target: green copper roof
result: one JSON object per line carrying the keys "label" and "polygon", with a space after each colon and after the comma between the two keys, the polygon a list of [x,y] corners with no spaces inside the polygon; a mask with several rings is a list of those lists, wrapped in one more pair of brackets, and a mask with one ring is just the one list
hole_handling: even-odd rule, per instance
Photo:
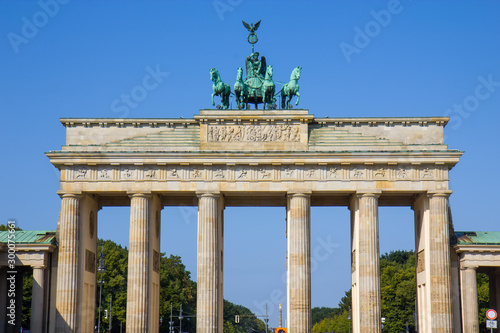
{"label": "green copper roof", "polygon": [[485,232],[479,231],[465,232],[459,231],[461,232],[454,232],[457,239],[457,245],[500,245],[500,232]]}
{"label": "green copper roof", "polygon": [[[15,239],[12,239],[18,244],[55,244],[56,241],[55,236],[56,231],[15,231]],[[9,231],[0,231],[0,243],[7,243],[8,241]]]}

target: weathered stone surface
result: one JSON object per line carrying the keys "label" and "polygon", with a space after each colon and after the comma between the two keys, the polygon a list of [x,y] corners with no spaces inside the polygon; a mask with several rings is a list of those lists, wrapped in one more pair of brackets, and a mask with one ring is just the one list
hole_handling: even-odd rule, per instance
{"label": "weathered stone surface", "polygon": [[[67,130],[66,144],[60,150],[47,153],[52,163],[61,170],[61,195],[85,195],[83,216],[71,211],[72,204],[63,198],[61,214],[61,233],[64,245],[58,290],[58,304],[65,322],[74,327],[77,321],[75,303],[90,304],[92,299],[80,300],[69,280],[80,263],[74,248],[79,226],[86,231],[94,222],[88,215],[99,206],[121,206],[131,204],[131,251],[138,260],[131,262],[129,288],[130,323],[127,328],[137,332],[152,328],[157,319],[159,289],[155,253],[159,251],[159,239],[153,237],[152,221],[163,205],[199,205],[198,246],[198,332],[217,333],[222,332],[223,248],[223,206],[288,206],[288,313],[289,333],[310,332],[310,205],[349,205],[352,213],[353,332],[380,332],[380,288],[378,258],[378,205],[412,206],[415,211],[416,249],[418,256],[417,288],[420,332],[451,332],[453,328],[447,203],[449,171],[458,161],[463,152],[448,149],[443,140],[443,129],[449,119],[442,117],[395,118],[316,118],[306,110],[203,110],[191,119],[61,119]],[[96,254],[95,239],[85,231],[79,254],[84,259],[86,251]],[[89,267],[82,276],[89,290],[94,287]],[[154,208],[146,208],[150,195],[155,199]],[[154,245],[146,246],[147,238],[156,240]],[[141,217],[141,210],[149,210],[147,217]],[[147,307],[143,300],[151,301]]]}

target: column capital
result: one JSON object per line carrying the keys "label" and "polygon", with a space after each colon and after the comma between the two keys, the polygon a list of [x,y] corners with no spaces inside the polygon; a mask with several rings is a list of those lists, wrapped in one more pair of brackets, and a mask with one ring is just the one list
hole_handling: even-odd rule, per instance
{"label": "column capital", "polygon": [[147,192],[128,192],[127,194],[131,199],[134,198],[140,197],[147,198],[151,198],[152,196],[152,194]]}
{"label": "column capital", "polygon": [[220,198],[221,194],[220,192],[196,192],[196,196],[199,198],[207,197]]}
{"label": "column capital", "polygon": [[63,191],[57,191],[57,194],[62,198],[71,198],[80,199],[82,196],[82,192],[80,191],[71,192]]}
{"label": "column capital", "polygon": [[311,197],[312,193],[311,191],[288,191],[287,194],[288,197]]}
{"label": "column capital", "polygon": [[467,264],[461,264],[460,266],[460,270],[464,270],[462,271],[468,270],[472,270],[476,271],[477,270],[479,266],[475,265]]}
{"label": "column capital", "polygon": [[365,197],[372,197],[379,198],[382,193],[382,191],[380,190],[375,189],[371,190],[359,190],[355,193],[358,198]]}
{"label": "column capital", "polygon": [[438,197],[443,197],[447,198],[451,195],[452,191],[453,190],[440,190],[438,191],[429,191],[428,190],[427,195],[429,198]]}
{"label": "column capital", "polygon": [[35,269],[39,269],[43,270],[48,267],[45,265],[33,265],[31,266],[33,270]]}

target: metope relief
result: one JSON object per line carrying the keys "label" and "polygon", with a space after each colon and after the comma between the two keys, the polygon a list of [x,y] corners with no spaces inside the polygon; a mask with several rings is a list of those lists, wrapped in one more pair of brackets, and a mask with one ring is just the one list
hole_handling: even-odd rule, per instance
{"label": "metope relief", "polygon": [[83,167],[77,167],[74,171],[74,179],[89,179],[89,170]]}
{"label": "metope relief", "polygon": [[121,178],[125,180],[131,180],[136,178],[136,170],[128,166],[126,166],[122,168],[121,173]]}
{"label": "metope relief", "polygon": [[157,179],[157,170],[153,167],[145,167],[144,170],[144,178],[148,180],[155,179]]}
{"label": "metope relief", "polygon": [[207,142],[300,142],[300,125],[209,125],[207,131]]}
{"label": "metope relief", "polygon": [[111,180],[112,178],[112,169],[106,168],[108,167],[103,167],[98,170],[98,179],[101,180]]}

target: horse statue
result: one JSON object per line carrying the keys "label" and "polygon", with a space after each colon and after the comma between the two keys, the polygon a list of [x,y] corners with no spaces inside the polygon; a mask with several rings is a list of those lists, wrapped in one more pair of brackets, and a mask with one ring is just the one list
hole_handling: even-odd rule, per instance
{"label": "horse statue", "polygon": [[237,76],[236,81],[234,85],[234,92],[237,104],[238,109],[240,109],[247,108],[248,102],[248,86],[244,83],[243,78],[243,70],[240,66],[237,71]]}
{"label": "horse statue", "polygon": [[269,108],[275,108],[275,102],[276,100],[274,96],[275,94],[275,85],[273,81],[273,68],[270,64],[266,69],[265,78],[261,87],[263,107],[265,109],[267,103]]}
{"label": "horse statue", "polygon": [[300,97],[298,81],[300,77],[302,67],[296,67],[292,72],[290,77],[290,81],[283,85],[281,92],[281,105],[282,109],[289,109],[291,98],[296,94],[297,98],[295,105],[298,105]]}
{"label": "horse statue", "polygon": [[212,105],[215,105],[214,98],[214,96],[220,96],[221,98],[222,109],[228,109],[229,107],[229,98],[231,91],[230,92],[230,87],[229,85],[222,82],[219,72],[214,68],[213,67],[210,71],[211,80],[214,82],[213,85],[212,101]]}

